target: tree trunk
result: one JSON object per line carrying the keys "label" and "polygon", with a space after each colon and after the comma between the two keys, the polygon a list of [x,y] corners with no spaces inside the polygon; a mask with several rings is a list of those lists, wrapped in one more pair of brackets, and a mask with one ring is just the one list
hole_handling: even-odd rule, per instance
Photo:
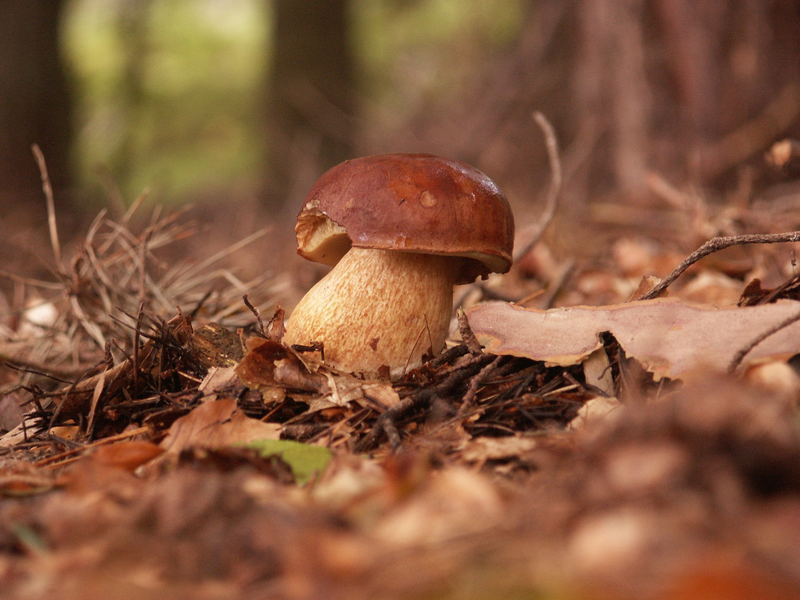
{"label": "tree trunk", "polygon": [[288,201],[294,202],[314,180],[320,171],[352,156],[354,143],[353,119],[354,105],[354,69],[349,37],[350,0],[327,0],[315,3],[299,2],[295,0],[274,0],[274,54],[267,98],[267,146],[269,165],[269,179],[267,183],[267,201],[276,208]]}
{"label": "tree trunk", "polygon": [[31,149],[32,144],[38,144],[44,154],[57,200],[62,205],[67,204],[70,174],[69,155],[71,137],[70,112],[70,99],[60,45],[60,28],[64,5],[63,0],[32,1],[28,0],[3,0],[0,4],[0,81],[3,85],[0,100],[0,211],[6,213],[30,210],[42,201],[40,177]]}

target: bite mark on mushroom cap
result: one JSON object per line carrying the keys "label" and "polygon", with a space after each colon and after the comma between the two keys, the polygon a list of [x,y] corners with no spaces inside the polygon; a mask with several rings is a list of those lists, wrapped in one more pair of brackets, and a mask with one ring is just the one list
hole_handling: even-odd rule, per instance
{"label": "bite mark on mushroom cap", "polygon": [[298,304],[287,323],[285,341],[290,344],[324,343],[326,361],[341,370],[376,376],[388,367],[394,377],[419,365],[426,353],[442,351],[452,311],[452,285],[469,282],[490,272],[505,272],[510,268],[513,245],[513,218],[507,201],[495,184],[483,173],[464,163],[425,154],[395,154],[360,158],[344,162],[323,174],[311,189],[297,219],[298,253],[311,260],[335,266]]}

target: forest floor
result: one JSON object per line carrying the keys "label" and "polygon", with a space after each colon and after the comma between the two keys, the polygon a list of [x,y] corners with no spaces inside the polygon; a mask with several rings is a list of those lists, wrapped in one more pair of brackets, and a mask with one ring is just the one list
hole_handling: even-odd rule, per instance
{"label": "forest floor", "polygon": [[[638,208],[628,225],[588,224],[609,232],[606,256],[590,261],[555,257],[545,238],[507,274],[455,290],[464,313],[454,320],[448,350],[396,381],[368,381],[329,370],[314,355],[283,346],[276,300],[284,297],[289,273],[243,282],[219,265],[226,252],[185,261],[166,260],[170,245],[189,236],[188,218],[180,212],[135,225],[132,215],[98,216],[69,257],[53,239],[55,269],[50,280],[16,279],[26,292],[0,301],[0,582],[8,599],[333,598],[751,599],[800,598],[800,330],[795,313],[800,289],[793,251],[792,236],[759,239],[731,238],[713,246],[665,290],[669,298],[641,299],[708,238],[751,231],[782,231],[780,224],[800,222],[800,205],[744,203],[717,208],[673,189],[663,206]],[[543,316],[566,315],[565,325],[540,336]],[[624,214],[626,207],[608,205],[603,215]]]}

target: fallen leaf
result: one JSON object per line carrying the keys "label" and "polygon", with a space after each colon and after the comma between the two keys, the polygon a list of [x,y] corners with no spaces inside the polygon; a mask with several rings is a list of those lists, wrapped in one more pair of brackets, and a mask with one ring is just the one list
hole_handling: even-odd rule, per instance
{"label": "fallen leaf", "polygon": [[288,388],[315,392],[326,393],[327,389],[325,379],[322,375],[311,372],[298,356],[279,343],[268,339],[254,337],[248,339],[246,343],[247,351],[244,357],[235,369],[236,373],[245,385],[252,389],[266,390],[279,385]]}
{"label": "fallen leaf", "polygon": [[211,366],[199,386],[198,391],[203,393],[207,396],[229,387],[235,386],[239,381],[234,367],[221,367]]}
{"label": "fallen leaf", "polygon": [[[800,304],[793,301],[783,301],[759,306],[718,308],[685,302],[671,298],[660,299],[597,307],[581,306],[546,310],[528,309],[502,302],[489,302],[471,307],[468,311],[469,322],[478,339],[489,353],[525,357],[554,366],[566,366],[580,363],[601,346],[600,333],[610,332],[628,355],[639,361],[658,381],[664,377],[679,378],[699,369],[725,372],[738,352],[746,348],[759,336],[800,312]],[[800,322],[795,322],[765,339],[748,353],[743,362],[744,366],[767,359],[785,360],[800,352]]]}
{"label": "fallen leaf", "polygon": [[148,462],[159,455],[165,450],[153,443],[144,441],[132,440],[99,447],[92,455],[92,459],[101,464],[133,472],[139,466]]}
{"label": "fallen leaf", "polygon": [[252,389],[260,389],[264,387],[270,387],[275,385],[275,380],[273,374],[275,361],[283,358],[287,355],[286,350],[280,343],[262,338],[251,337],[246,342],[246,354],[235,368],[235,372],[246,386]]}
{"label": "fallen leaf", "polygon": [[588,424],[608,417],[609,415],[623,406],[616,397],[606,397],[598,396],[587,401],[578,411],[577,415],[568,425],[568,430],[578,430],[583,428]]}
{"label": "fallen leaf", "polygon": [[614,396],[616,392],[616,388],[614,384],[611,366],[606,352],[604,348],[600,348],[590,354],[583,365],[585,380],[587,384],[591,385],[605,393],[608,396]]}
{"label": "fallen leaf", "polygon": [[262,457],[267,458],[277,456],[289,465],[298,484],[304,484],[326,468],[330,461],[332,456],[329,449],[321,446],[316,446],[289,440],[265,439],[248,442],[245,446],[258,451]]}
{"label": "fallen leaf", "polygon": [[310,373],[303,364],[293,356],[275,361],[273,375],[276,382],[288,388],[307,391],[323,393],[327,391],[326,383],[324,377],[317,373]]}
{"label": "fallen leaf", "polygon": [[499,460],[521,456],[534,450],[537,446],[537,439],[530,437],[525,437],[518,434],[513,436],[501,437],[480,437],[470,440],[466,445],[463,451],[463,457],[465,461],[483,463],[489,460]]}
{"label": "fallen leaf", "polygon": [[281,426],[273,423],[267,423],[248,417],[237,410],[236,401],[233,397],[220,400],[208,401],[200,405],[174,422],[164,440],[160,444],[167,452],[178,453],[187,448],[195,446],[210,448],[217,448],[239,443],[246,443],[254,440],[271,439],[278,439]]}
{"label": "fallen leaf", "polygon": [[398,392],[387,382],[377,381],[375,382],[364,382],[361,387],[363,395],[368,402],[362,404],[371,404],[374,408],[378,408],[382,412],[396,405],[401,401]]}
{"label": "fallen leaf", "polygon": [[324,372],[327,379],[327,388],[331,392],[324,398],[337,406],[345,406],[351,402],[355,402],[362,406],[383,412],[400,401],[399,396],[389,382],[377,381],[365,381],[348,374],[337,374],[329,372]]}

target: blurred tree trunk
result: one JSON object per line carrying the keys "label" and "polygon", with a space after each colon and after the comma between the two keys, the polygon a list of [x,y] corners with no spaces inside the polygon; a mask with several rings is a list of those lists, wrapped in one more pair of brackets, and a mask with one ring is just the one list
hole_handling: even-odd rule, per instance
{"label": "blurred tree trunk", "polygon": [[60,27],[65,3],[61,0],[34,1],[28,0],[2,0],[0,4],[0,80],[2,87],[0,94],[0,210],[7,213],[14,209],[20,212],[38,205],[31,204],[42,200],[40,177],[30,147],[35,143],[40,146],[45,157],[57,201],[63,206],[67,197],[70,176],[69,153],[71,137],[71,111],[70,98],[60,46]]}
{"label": "blurred tree trunk", "polygon": [[302,195],[321,170],[352,156],[354,143],[353,118],[355,100],[353,59],[349,36],[350,0],[326,0],[322,2],[308,3],[295,0],[274,0],[274,55],[267,97],[267,146],[269,165],[269,179],[267,183],[267,201],[275,208]]}
{"label": "blurred tree trunk", "polygon": [[763,165],[763,153],[781,137],[800,137],[800,3],[796,0],[596,0],[586,1],[538,0],[530,3],[515,45],[477,72],[471,87],[457,96],[457,104],[428,111],[428,118],[413,124],[403,133],[417,145],[434,146],[438,152],[469,158],[502,181],[512,181],[520,190],[538,190],[547,176],[546,158],[540,132],[529,116],[533,108],[542,111],[555,125],[561,141],[565,187],[560,212],[577,220],[585,217],[585,202],[595,199],[664,206],[663,188],[654,189],[654,173],[669,181],[722,190],[734,186],[742,167]]}

